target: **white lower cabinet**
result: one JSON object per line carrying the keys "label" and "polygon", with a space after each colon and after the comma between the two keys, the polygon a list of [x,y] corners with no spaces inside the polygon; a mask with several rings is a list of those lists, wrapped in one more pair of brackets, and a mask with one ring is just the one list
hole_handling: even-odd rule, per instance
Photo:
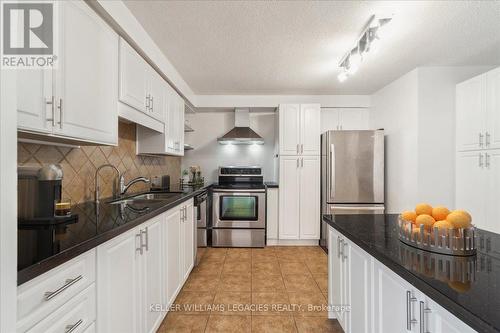
{"label": "white lower cabinet", "polygon": [[371,332],[386,333],[400,333],[404,332],[425,333],[466,333],[475,331],[450,313],[402,278],[356,245],[351,241],[331,227],[329,227],[328,282],[328,302],[330,307],[329,318],[337,318],[345,333]]}
{"label": "white lower cabinet", "polygon": [[267,207],[266,218],[266,231],[268,240],[278,240],[278,214],[279,196],[278,191],[279,193],[279,188],[267,188],[266,207]]}
{"label": "white lower cabinet", "polygon": [[164,304],[168,305],[172,304],[179,290],[181,273],[180,272],[181,261],[180,236],[180,228],[181,212],[179,208],[173,209],[167,212],[163,230],[164,244],[164,256],[165,260],[164,271],[164,281],[163,285],[166,286],[166,292],[164,295]]}
{"label": "white lower cabinet", "polygon": [[192,200],[185,204],[181,208],[182,213],[181,216],[181,235],[180,239],[182,240],[181,249],[181,281],[185,281],[188,277],[194,265],[194,246],[195,248],[194,239],[195,232],[194,213],[194,205]]}

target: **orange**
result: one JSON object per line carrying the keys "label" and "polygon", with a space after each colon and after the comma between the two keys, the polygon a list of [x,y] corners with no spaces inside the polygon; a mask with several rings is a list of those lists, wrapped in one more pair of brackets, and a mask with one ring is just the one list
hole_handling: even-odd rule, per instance
{"label": "orange", "polygon": [[471,286],[471,283],[469,282],[451,281],[452,282],[448,282],[448,286],[457,291],[460,293],[464,293],[469,290],[470,290]]}
{"label": "orange", "polygon": [[434,223],[433,228],[437,227],[437,228],[441,230],[452,229],[454,228],[453,224],[446,220],[441,220]]}
{"label": "orange", "polygon": [[434,207],[432,210],[432,214],[433,218],[437,221],[441,221],[446,219],[446,218],[450,212],[448,208],[441,206],[437,206],[439,207]]}
{"label": "orange", "polygon": [[416,225],[419,226],[422,224],[427,228],[431,228],[435,222],[435,219],[431,216],[427,214],[420,214],[416,219]]}
{"label": "orange", "polygon": [[401,218],[406,221],[413,221],[411,222],[415,223],[417,216],[417,214],[415,212],[411,211],[405,211],[401,214]]}
{"label": "orange", "polygon": [[453,212],[459,213],[466,216],[467,218],[470,222],[472,221],[472,217],[471,216],[467,211],[463,210],[454,210]]}
{"label": "orange", "polygon": [[423,203],[421,203],[416,206],[415,211],[417,215],[427,214],[428,215],[432,215],[432,206],[428,205],[430,204]]}
{"label": "orange", "polygon": [[461,212],[458,212],[454,211],[447,216],[446,220],[452,224],[454,228],[467,228],[471,226],[471,220],[469,216]]}

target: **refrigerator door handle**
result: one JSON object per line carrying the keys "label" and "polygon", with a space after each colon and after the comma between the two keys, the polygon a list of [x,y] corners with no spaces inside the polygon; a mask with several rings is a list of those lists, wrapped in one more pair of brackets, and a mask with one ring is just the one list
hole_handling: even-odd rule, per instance
{"label": "refrigerator door handle", "polygon": [[329,196],[333,199],[335,195],[335,145],[331,143],[330,148],[330,173]]}
{"label": "refrigerator door handle", "polygon": [[383,210],[385,209],[384,206],[334,206],[336,205],[332,206],[332,209],[351,210],[375,210],[373,211],[379,210]]}

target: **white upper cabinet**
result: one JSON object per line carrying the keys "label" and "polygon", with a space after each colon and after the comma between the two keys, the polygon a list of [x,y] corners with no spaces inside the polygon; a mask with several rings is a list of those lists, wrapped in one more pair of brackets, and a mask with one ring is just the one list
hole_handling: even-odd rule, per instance
{"label": "white upper cabinet", "polygon": [[485,135],[484,130],[486,122],[485,101],[485,77],[482,75],[459,84],[456,86],[456,137],[457,151],[462,151],[479,149],[483,148],[485,141]]}
{"label": "white upper cabinet", "polygon": [[369,110],[365,108],[321,108],[321,133],[330,130],[369,130]]}
{"label": "white upper cabinet", "polygon": [[164,122],[166,113],[166,97],[168,86],[167,82],[155,71],[151,69],[150,79],[151,78],[150,84],[149,107],[149,112],[152,117],[159,121]]}
{"label": "white upper cabinet", "polygon": [[320,155],[320,124],[321,120],[320,113],[320,104],[301,104],[300,107],[300,153],[302,155]]}
{"label": "white upper cabinet", "polygon": [[279,107],[279,139],[280,155],[319,155],[320,151],[320,104],[281,104]]}
{"label": "white upper cabinet", "polygon": [[149,102],[147,98],[148,88],[148,84],[147,75],[149,74],[148,65],[142,57],[124,40],[120,37],[120,84],[119,95],[120,101],[142,112],[146,112],[147,107]]}
{"label": "white upper cabinet", "polygon": [[60,61],[56,79],[56,107],[59,117],[58,126],[54,127],[54,132],[62,136],[110,144],[117,144],[118,126],[117,118],[118,98],[117,94],[118,76],[118,38],[115,32],[85,3],[79,1],[61,2],[61,50]]}
{"label": "white upper cabinet", "polygon": [[486,147],[491,149],[500,148],[500,67],[487,73],[487,100],[486,104],[487,112],[487,128],[485,140]]}
{"label": "white upper cabinet", "polygon": [[118,138],[117,132],[118,118],[118,36],[88,5],[80,1],[57,2],[60,22],[59,36],[60,44],[57,64],[53,70],[33,70],[22,71],[18,77],[17,85],[19,89],[18,108],[18,130],[49,135],[82,142],[116,145]]}

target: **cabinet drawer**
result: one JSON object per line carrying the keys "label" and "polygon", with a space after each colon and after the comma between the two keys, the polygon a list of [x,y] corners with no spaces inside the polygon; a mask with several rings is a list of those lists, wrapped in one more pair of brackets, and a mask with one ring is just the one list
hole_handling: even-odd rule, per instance
{"label": "cabinet drawer", "polygon": [[17,306],[17,323],[18,331],[25,331],[44,318],[53,312],[62,305],[75,296],[95,281],[95,267],[96,263],[95,248],[81,255],[18,287]]}
{"label": "cabinet drawer", "polygon": [[88,332],[87,328],[94,323],[96,316],[96,293],[95,284],[92,284],[70,300],[26,332],[31,333],[46,332],[63,333],[70,332],[74,333],[81,332]]}

